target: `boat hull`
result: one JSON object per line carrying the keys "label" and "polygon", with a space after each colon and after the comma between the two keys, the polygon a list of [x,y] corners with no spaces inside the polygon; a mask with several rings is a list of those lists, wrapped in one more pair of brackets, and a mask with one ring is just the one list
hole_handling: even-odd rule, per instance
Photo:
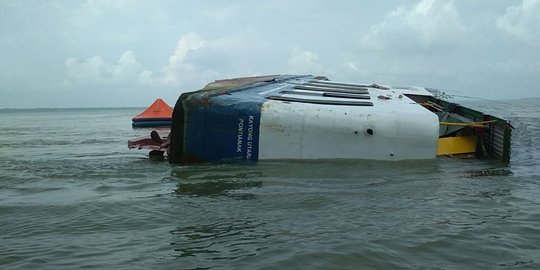
{"label": "boat hull", "polygon": [[383,160],[428,159],[436,157],[439,123],[437,116],[407,97],[390,93],[385,89],[380,89],[376,86],[368,87],[359,85],[329,84],[312,76],[276,76],[270,78],[266,77],[244,78],[239,82],[224,81],[209,85],[203,90],[182,94],[175,106],[171,132],[170,163],[207,162],[225,160],[245,160],[252,161],[272,159],[325,159],[350,158]]}

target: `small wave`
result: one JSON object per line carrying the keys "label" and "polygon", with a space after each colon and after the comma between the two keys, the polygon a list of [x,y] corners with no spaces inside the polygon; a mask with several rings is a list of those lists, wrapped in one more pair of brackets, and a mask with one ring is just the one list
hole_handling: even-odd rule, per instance
{"label": "small wave", "polygon": [[469,178],[481,177],[492,176],[510,176],[514,174],[511,169],[483,169],[481,170],[476,170],[470,171],[465,173],[465,176]]}
{"label": "small wave", "polygon": [[516,261],[508,263],[500,263],[499,266],[503,266],[506,267],[511,266],[509,267],[516,266],[532,264],[534,263],[534,260],[529,260],[527,261]]}

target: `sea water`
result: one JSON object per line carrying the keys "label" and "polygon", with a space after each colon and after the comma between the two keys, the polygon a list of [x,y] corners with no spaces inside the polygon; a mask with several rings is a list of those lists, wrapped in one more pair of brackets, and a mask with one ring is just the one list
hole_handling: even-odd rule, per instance
{"label": "sea water", "polygon": [[510,165],[488,160],[466,160],[443,158],[433,160],[393,162],[349,160],[201,164],[189,166],[172,166],[164,161],[149,159],[145,150],[128,150],[127,139],[149,134],[150,129],[132,129],[131,120],[142,108],[96,109],[41,109],[0,111],[0,269],[359,269],[540,269],[540,99],[499,102],[476,102],[470,106],[510,120],[514,126]]}

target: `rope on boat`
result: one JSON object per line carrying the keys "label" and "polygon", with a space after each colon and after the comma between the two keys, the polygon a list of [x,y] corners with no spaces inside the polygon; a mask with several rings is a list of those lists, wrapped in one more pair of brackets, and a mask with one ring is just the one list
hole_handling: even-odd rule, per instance
{"label": "rope on boat", "polygon": [[438,111],[440,112],[444,111],[443,110],[442,106],[439,105],[433,102],[429,101],[425,101],[420,103],[419,104],[425,107],[429,107],[433,108]]}
{"label": "rope on boat", "polygon": [[440,122],[440,125],[447,126],[458,126],[467,127],[482,128],[486,128],[488,127],[487,124],[497,122],[497,120],[492,120],[488,121],[474,122],[469,123],[465,123],[447,122]]}

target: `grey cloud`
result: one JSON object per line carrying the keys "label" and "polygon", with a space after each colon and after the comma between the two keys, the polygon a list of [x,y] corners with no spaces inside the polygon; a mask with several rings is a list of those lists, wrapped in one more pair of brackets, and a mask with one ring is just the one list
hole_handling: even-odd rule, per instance
{"label": "grey cloud", "polygon": [[506,13],[497,19],[497,27],[498,27],[508,34],[522,41],[529,43],[533,45],[540,46],[540,0],[523,0],[520,5],[507,7]]}
{"label": "grey cloud", "polygon": [[364,49],[373,50],[386,50],[390,49],[394,51],[401,52],[405,51],[409,53],[420,50],[435,50],[448,49],[460,46],[466,42],[470,36],[468,29],[461,21],[453,1],[441,0],[422,0],[412,7],[408,8],[402,6],[386,14],[383,21],[372,26],[370,30],[362,37],[360,44]]}

